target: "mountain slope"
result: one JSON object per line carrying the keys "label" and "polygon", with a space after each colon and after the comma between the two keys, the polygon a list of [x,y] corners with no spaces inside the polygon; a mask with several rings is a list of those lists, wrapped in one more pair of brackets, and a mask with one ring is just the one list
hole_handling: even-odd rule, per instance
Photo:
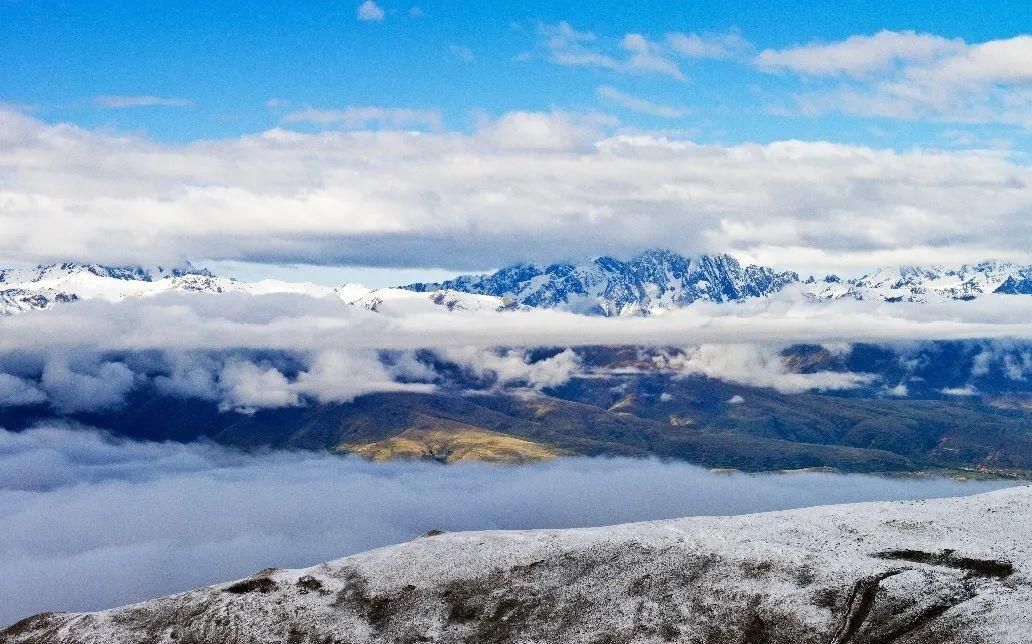
{"label": "mountain slope", "polygon": [[1032,508],[1032,488],[1022,487],[972,497],[929,501],[843,505],[734,517],[690,518],[591,529],[438,534],[301,570],[268,569],[241,580],[99,613],[38,615],[0,631],[0,639],[10,644],[61,644],[163,642],[207,644],[350,642],[606,643],[705,642],[788,644],[921,644],[1023,643],[1032,627],[1032,552],[1027,539]]}

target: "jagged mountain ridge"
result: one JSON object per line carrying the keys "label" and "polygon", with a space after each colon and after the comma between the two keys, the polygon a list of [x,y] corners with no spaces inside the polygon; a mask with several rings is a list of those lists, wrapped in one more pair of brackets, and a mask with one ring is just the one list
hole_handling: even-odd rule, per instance
{"label": "jagged mountain ridge", "polygon": [[846,298],[862,300],[881,300],[889,302],[927,302],[937,300],[972,300],[989,293],[1032,295],[1032,266],[1023,266],[1013,263],[988,260],[975,264],[965,264],[956,268],[940,266],[930,267],[905,266],[879,269],[855,279],[843,280],[835,276],[829,276],[820,281],[808,280],[803,291],[817,301]]}
{"label": "jagged mountain ridge", "polygon": [[518,642],[620,643],[691,642],[765,642],[769,644],[860,644],[866,642],[976,644],[1027,642],[1032,623],[1032,557],[1027,542],[1032,489],[1026,486],[969,497],[926,501],[861,503],[731,517],[697,517],[589,529],[452,533],[433,532],[414,540],[300,570],[267,569],[240,580],[98,613],[44,613],[0,630],[0,640],[14,644],[61,644],[163,642],[207,644],[351,642],[358,643],[417,642],[507,644]]}
{"label": "jagged mountain ridge", "polygon": [[688,258],[666,250],[649,250],[626,262],[610,257],[599,257],[582,264],[553,264],[542,268],[532,264],[520,264],[502,269],[490,275],[468,275],[440,283],[412,284],[402,287],[419,292],[445,289],[507,298],[526,306],[548,308],[562,308],[581,313],[609,315],[641,315],[685,306],[697,301],[727,302],[770,295],[799,280],[798,273],[778,272],[770,268],[752,265],[743,268],[735,258],[726,254]]}
{"label": "jagged mountain ridge", "polygon": [[968,300],[990,293],[1013,294],[1032,294],[1032,267],[1005,262],[989,261],[957,268],[937,267],[924,268],[908,266],[880,269],[853,279],[830,275],[820,280],[811,278],[802,283],[797,273],[753,265],[743,268],[735,258],[727,254],[689,258],[668,251],[650,250],[626,262],[609,257],[599,257],[582,264],[554,264],[544,267],[531,264],[518,264],[487,275],[465,275],[444,282],[411,284],[401,288],[422,292],[443,289],[503,297],[529,307],[560,308],[577,312],[607,315],[632,315],[651,314],[685,306],[697,301],[730,302],[756,297],[766,297],[797,284],[802,296],[814,302],[840,299],[879,300],[890,302],[926,302],[934,300]]}

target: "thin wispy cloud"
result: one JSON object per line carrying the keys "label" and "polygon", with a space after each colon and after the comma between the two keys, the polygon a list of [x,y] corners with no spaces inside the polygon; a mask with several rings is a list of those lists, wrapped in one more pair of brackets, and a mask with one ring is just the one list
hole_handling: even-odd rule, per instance
{"label": "thin wispy cloud", "polygon": [[736,31],[721,34],[709,33],[705,34],[670,32],[659,38],[652,38],[640,33],[628,33],[616,38],[604,38],[590,32],[580,31],[565,21],[554,24],[539,25],[540,45],[549,61],[562,65],[600,68],[623,73],[652,74],[669,77],[681,81],[687,78],[681,67],[683,61],[710,59],[716,60],[742,58],[752,49],[751,44]]}
{"label": "thin wispy cloud", "polygon": [[753,45],[736,30],[725,33],[690,33],[674,32],[666,34],[666,42],[668,46],[679,54],[688,58],[722,60],[740,58],[753,50]]}
{"label": "thin wispy cloud", "polygon": [[596,90],[599,97],[629,110],[663,118],[676,119],[684,116],[687,111],[641,98],[604,84]]}
{"label": "thin wispy cloud", "polygon": [[654,42],[642,35],[633,33],[624,35],[613,48],[608,46],[592,33],[578,30],[565,21],[552,25],[539,25],[539,33],[542,38],[541,44],[549,60],[560,65],[605,68],[613,71],[664,75],[682,81],[685,77],[678,65],[660,43]]}
{"label": "thin wispy cloud", "polygon": [[833,112],[901,119],[977,123],[999,123],[1032,128],[1032,36],[1020,35],[1012,38],[973,43],[924,33],[883,31],[870,36],[854,36],[838,42],[812,44],[781,50],[765,50],[754,60],[760,69],[772,72],[789,72],[824,83],[818,89],[801,91],[796,96],[796,108],[801,114],[816,115]]}
{"label": "thin wispy cloud", "polygon": [[177,98],[148,95],[103,95],[93,98],[93,104],[98,107],[109,109],[115,109],[141,107],[192,107],[195,103],[191,99]]}
{"label": "thin wispy cloud", "polygon": [[374,127],[403,128],[413,127],[437,130],[442,128],[441,114],[435,110],[379,107],[375,106],[352,106],[340,109],[323,109],[308,107],[286,114],[281,121],[285,123],[310,123],[322,125],[336,125],[351,129]]}

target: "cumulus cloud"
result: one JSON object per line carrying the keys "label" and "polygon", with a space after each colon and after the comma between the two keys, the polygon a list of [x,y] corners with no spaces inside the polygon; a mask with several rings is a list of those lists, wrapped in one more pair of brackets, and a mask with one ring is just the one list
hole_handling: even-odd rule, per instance
{"label": "cumulus cloud", "polygon": [[480,349],[472,347],[442,349],[437,353],[444,359],[469,369],[480,378],[487,378],[498,385],[523,385],[538,389],[557,386],[566,382],[579,369],[579,359],[575,352],[568,348],[549,358],[534,361],[530,359],[528,352],[520,350],[508,350],[500,351]]}
{"label": "cumulus cloud", "polygon": [[[721,344],[689,347],[675,354],[662,354],[656,357],[657,366],[664,369],[670,369],[686,374],[696,374],[727,381],[772,388],[784,393],[796,393],[815,390],[820,391],[853,389],[874,382],[878,377],[870,374],[835,371],[818,371],[810,373],[791,372],[782,358],[781,351],[776,345]],[[743,402],[740,395],[727,401],[732,404]]]}
{"label": "cumulus cloud", "polygon": [[832,78],[832,82],[819,90],[799,95],[798,108],[807,113],[837,111],[866,115],[913,119],[930,118],[956,122],[1001,123],[1032,127],[1032,36],[1020,35],[1012,38],[973,43],[923,33],[883,31],[870,36],[854,36],[834,43],[817,43],[781,50],[765,50],[754,61],[762,70],[794,72],[812,78]]}
{"label": "cumulus cloud", "polygon": [[357,7],[357,17],[360,21],[373,22],[380,22],[384,20],[385,16],[385,12],[377,3],[372,0],[366,0]]}
{"label": "cumulus cloud", "polygon": [[415,537],[432,528],[450,530],[578,527],[694,515],[734,514],[838,502],[936,497],[983,492],[1007,484],[930,479],[916,481],[824,474],[758,475],[714,474],[693,466],[647,460],[578,458],[516,468],[473,464],[446,466],[423,463],[377,464],[319,453],[282,452],[247,454],[209,444],[157,444],[117,440],[79,428],[46,427],[15,434],[0,430],[0,595],[0,623],[9,623],[39,611],[99,609],[239,577],[269,566],[299,567]]}
{"label": "cumulus cloud", "polygon": [[52,406],[63,413],[74,413],[84,411],[92,411],[120,405],[124,402],[125,395],[137,385],[137,374],[124,363],[111,361],[96,361],[89,357],[74,362],[66,356],[56,356],[47,360],[40,379],[40,386],[45,391]]}
{"label": "cumulus cloud", "polygon": [[[1031,238],[1032,169],[1003,153],[881,150],[829,143],[789,141],[766,144],[703,145],[646,135],[612,135],[612,121],[564,113],[516,112],[483,124],[472,133],[387,131],[333,131],[307,134],[278,129],[251,136],[176,145],[47,123],[0,108],[0,227],[0,262],[98,261],[111,264],[180,262],[184,257],[387,266],[435,266],[464,269],[521,261],[576,259],[604,252],[621,255],[656,246],[690,254],[708,250],[730,251],[749,261],[846,269],[929,260],[936,263],[985,257],[1032,261],[1026,239]],[[971,212],[979,213],[979,226],[970,225]]]}

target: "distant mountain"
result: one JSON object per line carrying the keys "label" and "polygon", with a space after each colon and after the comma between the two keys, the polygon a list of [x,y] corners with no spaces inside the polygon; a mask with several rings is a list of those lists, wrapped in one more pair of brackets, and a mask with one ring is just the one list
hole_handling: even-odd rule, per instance
{"label": "distant mountain", "polygon": [[1032,556],[1027,545],[1032,490],[1026,486],[961,498],[838,505],[728,517],[698,517],[573,530],[498,531],[446,533],[435,529],[414,540],[303,569],[266,568],[247,578],[97,613],[43,613],[0,630],[0,640],[13,644],[319,642],[389,643],[416,642],[503,644],[533,642],[653,644],[659,642],[717,642],[785,644],[863,643],[1018,644],[1027,642],[1032,623]]}
{"label": "distant mountain", "polygon": [[880,299],[889,302],[925,302],[937,300],[972,300],[987,293],[1018,294],[1032,294],[1032,266],[1021,266],[1013,263],[993,261],[986,261],[972,265],[965,264],[958,268],[905,266],[892,268],[883,268],[855,279],[844,280],[836,276],[830,276],[820,281],[808,281],[804,289],[807,294],[818,301],[847,298],[862,300]]}
{"label": "distant mountain", "polygon": [[50,308],[55,305],[89,299],[116,301],[168,292],[181,292],[207,294],[240,293],[256,295],[287,293],[338,298],[347,304],[390,313],[403,313],[442,307],[448,310],[492,310],[512,307],[511,303],[497,298],[456,292],[438,291],[423,294],[396,288],[371,289],[359,285],[347,284],[338,288],[275,280],[248,282],[213,275],[210,271],[187,264],[180,267],[113,267],[96,264],[62,263],[21,269],[0,269],[0,316]]}
{"label": "distant mountain", "polygon": [[402,288],[418,292],[434,291],[443,289],[505,298],[529,307],[560,308],[580,313],[608,315],[638,315],[654,313],[685,306],[697,301],[728,302],[769,295],[800,279],[795,272],[778,272],[769,268],[751,265],[743,269],[739,262],[728,254],[688,258],[665,250],[649,250],[626,262],[609,257],[600,257],[581,264],[553,264],[543,268],[532,264],[518,264],[489,275],[459,277],[445,282],[410,284]]}

